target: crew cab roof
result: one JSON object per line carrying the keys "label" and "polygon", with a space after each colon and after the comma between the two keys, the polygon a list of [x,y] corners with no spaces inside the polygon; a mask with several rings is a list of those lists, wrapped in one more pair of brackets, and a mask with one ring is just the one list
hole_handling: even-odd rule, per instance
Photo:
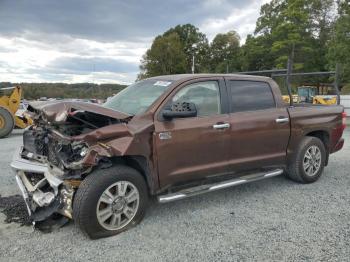
{"label": "crew cab roof", "polygon": [[271,79],[271,78],[263,76],[258,76],[242,74],[176,74],[174,75],[166,75],[158,76],[150,78],[149,79],[161,80],[168,81],[184,81],[198,78],[211,77],[231,77],[240,78],[245,80],[264,81]]}

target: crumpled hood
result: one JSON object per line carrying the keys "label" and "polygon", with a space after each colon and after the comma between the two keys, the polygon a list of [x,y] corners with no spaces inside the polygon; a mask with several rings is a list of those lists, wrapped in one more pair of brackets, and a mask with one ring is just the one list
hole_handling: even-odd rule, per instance
{"label": "crumpled hood", "polygon": [[52,101],[50,102],[34,102],[29,104],[28,110],[33,111],[40,114],[44,114],[47,121],[57,123],[61,123],[65,122],[68,116],[71,112],[78,111],[85,111],[121,120],[131,117],[130,115],[107,108],[91,103],[71,101]]}

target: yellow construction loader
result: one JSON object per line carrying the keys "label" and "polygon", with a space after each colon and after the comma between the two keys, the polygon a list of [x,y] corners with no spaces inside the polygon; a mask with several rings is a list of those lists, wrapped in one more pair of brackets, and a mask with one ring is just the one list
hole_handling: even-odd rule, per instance
{"label": "yellow construction loader", "polygon": [[[335,95],[329,95],[330,91],[331,91],[329,87],[327,86],[322,86],[318,87],[314,86],[299,86],[301,87],[297,87],[297,94],[293,94],[292,97],[294,103],[308,103],[326,105],[332,105],[337,104],[337,99]],[[290,97],[284,94],[283,99],[286,103],[290,103]]]}
{"label": "yellow construction loader", "polygon": [[22,88],[19,85],[14,87],[0,88],[0,138],[5,137],[11,133],[14,127],[23,128],[30,126],[33,122],[29,115],[24,112],[18,112],[21,105]]}

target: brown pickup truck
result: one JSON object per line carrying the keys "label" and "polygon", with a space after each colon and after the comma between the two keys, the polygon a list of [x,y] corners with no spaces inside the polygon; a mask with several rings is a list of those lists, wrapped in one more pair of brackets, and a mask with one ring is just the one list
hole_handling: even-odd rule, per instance
{"label": "brown pickup truck", "polygon": [[311,183],[319,178],[328,162],[329,155],[341,149],[344,142],[342,136],[345,125],[345,114],[342,106],[321,106],[305,105],[291,106],[284,103],[278,86],[271,78],[237,75],[178,75],[154,77],[133,84],[107,101],[103,106],[69,101],[30,106],[35,124],[24,132],[23,145],[15,155],[11,165],[16,171],[16,179],[25,199],[31,218],[39,228],[54,223],[62,224],[72,218],[92,238],[114,235],[140,222],[144,215],[149,199],[153,198],[162,203],[181,199],[201,193],[208,192],[284,174],[293,180],[303,183]]}

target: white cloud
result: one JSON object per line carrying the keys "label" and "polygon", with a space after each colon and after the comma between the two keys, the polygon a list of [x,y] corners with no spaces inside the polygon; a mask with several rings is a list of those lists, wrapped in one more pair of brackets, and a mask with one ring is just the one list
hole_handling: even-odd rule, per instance
{"label": "white cloud", "polygon": [[[120,62],[125,62],[138,67],[140,59],[147,49],[149,42],[143,42],[139,43],[131,42],[107,42],[107,43],[84,39],[76,39],[68,37],[64,38],[61,42],[55,42],[55,44],[42,42],[35,40],[30,40],[20,37],[6,38],[0,37],[0,82],[4,81],[17,82],[43,82],[47,81],[54,82],[71,82],[120,83],[129,84],[135,80],[137,73],[135,70],[129,73],[113,71],[109,72],[100,72],[97,64],[93,63],[94,59],[98,60],[106,58],[113,59]],[[61,58],[91,59],[91,72],[88,74],[76,72],[76,75],[57,73],[52,72],[56,68],[52,68],[51,72],[47,73],[52,63]],[[42,70],[42,74],[38,73]]]}
{"label": "white cloud", "polygon": [[259,16],[261,4],[262,5],[271,1],[269,0],[253,0],[243,8],[234,8],[229,15],[223,18],[209,18],[203,21],[203,23],[199,26],[200,30],[206,33],[209,40],[213,39],[217,33],[225,33],[231,30],[235,30],[241,37],[241,44],[244,43],[247,35],[254,32],[256,21]]}
{"label": "white cloud", "polygon": [[[7,26],[0,26],[0,82],[63,82],[132,83],[136,78],[141,57],[151,45],[153,38],[163,30],[180,23],[194,23],[211,41],[217,33],[225,33],[231,30],[236,30],[241,37],[241,43],[244,43],[247,34],[253,32],[259,13],[261,5],[270,0],[248,0],[244,2],[231,0],[215,0],[193,1],[161,3],[169,9],[167,13],[157,12],[153,15],[153,8],[144,3],[145,10],[135,1],[125,12],[119,11],[120,17],[106,7],[103,12],[110,12],[104,16],[97,16],[83,24],[70,9],[64,15],[73,20],[56,17],[49,14],[54,11],[47,7],[47,11],[41,11],[36,15],[24,16],[19,13],[15,17],[3,8],[3,13],[11,23]],[[88,11],[94,14],[95,9],[93,0]],[[124,24],[117,21],[125,19],[129,21]],[[162,10],[162,6],[157,5],[153,7]],[[108,17],[108,21],[103,20],[102,17]],[[113,6],[118,4],[112,0]],[[123,7],[128,7],[126,1]],[[71,28],[67,21],[71,21]],[[188,8],[182,6],[188,4]],[[37,17],[41,14],[45,17]],[[129,13],[131,9],[134,14]],[[66,8],[62,5],[62,10]],[[151,26],[157,25],[157,28]],[[174,10],[170,10],[172,6]],[[115,27],[115,31],[111,32]]]}

